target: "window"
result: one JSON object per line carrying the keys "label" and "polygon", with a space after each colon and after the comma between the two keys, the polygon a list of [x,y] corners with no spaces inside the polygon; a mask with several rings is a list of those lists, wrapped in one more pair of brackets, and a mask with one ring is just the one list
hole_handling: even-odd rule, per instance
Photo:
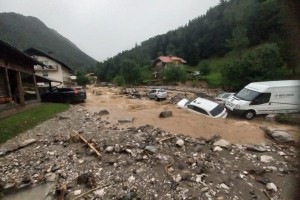
{"label": "window", "polygon": [[228,98],[231,94],[230,93],[226,93],[221,97],[224,98]]}
{"label": "window", "polygon": [[270,99],[271,93],[262,93],[256,97],[252,102],[250,105],[257,105],[261,104],[268,103]]}
{"label": "window", "polygon": [[194,110],[200,113],[207,115],[209,115],[206,111],[201,108],[194,106]]}
{"label": "window", "polygon": [[259,95],[260,93],[255,91],[244,88],[242,90],[238,92],[235,96],[240,99],[248,101],[251,101]]}
{"label": "window", "polygon": [[59,91],[62,92],[67,92],[74,91],[70,88],[59,88]]}
{"label": "window", "polygon": [[209,115],[206,111],[201,108],[200,108],[196,106],[190,105],[186,106],[190,109],[203,114],[208,115]]}
{"label": "window", "polygon": [[44,71],[42,73],[43,78],[44,77],[48,77],[48,72]]}
{"label": "window", "polygon": [[217,105],[214,109],[210,111],[210,112],[212,116],[216,116],[223,112],[224,111],[224,107],[220,105]]}

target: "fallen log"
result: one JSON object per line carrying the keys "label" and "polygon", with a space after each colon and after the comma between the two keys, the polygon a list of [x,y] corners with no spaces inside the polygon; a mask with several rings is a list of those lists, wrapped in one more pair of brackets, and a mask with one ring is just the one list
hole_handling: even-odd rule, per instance
{"label": "fallen log", "polygon": [[86,144],[91,148],[89,149],[91,149],[96,153],[98,157],[101,157],[101,155],[99,151],[91,144],[81,135],[77,132],[73,130],[74,133],[79,136],[80,139]]}
{"label": "fallen log", "polygon": [[88,191],[79,196],[74,198],[73,200],[75,200],[79,199],[83,197],[87,194],[89,194],[89,193],[99,189],[102,188],[110,186],[112,184],[105,184],[107,185],[99,186]]}
{"label": "fallen log", "polygon": [[161,143],[167,140],[175,138],[175,136],[171,136],[166,138],[161,138],[159,141],[160,144],[163,144]]}

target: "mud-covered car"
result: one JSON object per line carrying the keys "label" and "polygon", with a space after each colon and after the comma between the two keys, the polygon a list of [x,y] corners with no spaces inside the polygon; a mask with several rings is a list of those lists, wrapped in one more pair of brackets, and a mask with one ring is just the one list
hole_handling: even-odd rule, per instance
{"label": "mud-covered car", "polygon": [[201,114],[208,117],[217,118],[226,118],[227,116],[227,112],[225,108],[221,105],[215,102],[211,101],[210,100],[198,97],[199,98],[197,98],[193,100],[183,99],[177,103],[177,106],[180,108],[185,109],[194,113]]}

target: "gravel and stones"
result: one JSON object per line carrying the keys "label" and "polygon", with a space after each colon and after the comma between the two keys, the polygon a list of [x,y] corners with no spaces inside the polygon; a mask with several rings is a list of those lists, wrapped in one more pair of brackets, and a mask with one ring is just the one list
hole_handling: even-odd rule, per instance
{"label": "gravel and stones", "polygon": [[[30,130],[0,145],[0,193],[8,195],[27,187],[31,187],[49,182],[56,184],[49,192],[47,199],[72,199],[81,195],[85,195],[80,199],[200,199],[270,199],[293,199],[293,193],[296,189],[296,183],[299,178],[297,152],[292,144],[273,143],[263,146],[252,146],[240,144],[231,144],[218,138],[194,138],[182,135],[174,135],[158,128],[148,125],[140,127],[120,128],[89,112],[79,105],[73,105],[69,110],[61,114],[64,118],[58,116],[41,124]],[[88,146],[75,136],[73,131],[79,132],[82,136],[100,152],[102,156],[98,157]],[[19,147],[21,143],[29,145],[10,151],[13,147]]]}

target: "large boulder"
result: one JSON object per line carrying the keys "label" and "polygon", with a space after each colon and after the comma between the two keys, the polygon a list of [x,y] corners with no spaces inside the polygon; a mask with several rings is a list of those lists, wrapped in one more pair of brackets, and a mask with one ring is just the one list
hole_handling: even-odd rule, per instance
{"label": "large boulder", "polygon": [[285,130],[281,130],[271,129],[265,126],[262,126],[261,129],[265,132],[267,136],[271,138],[277,142],[282,143],[294,142],[295,141],[293,137],[286,131]]}
{"label": "large boulder", "polygon": [[165,118],[173,116],[172,115],[172,111],[162,111],[159,116],[161,118]]}

